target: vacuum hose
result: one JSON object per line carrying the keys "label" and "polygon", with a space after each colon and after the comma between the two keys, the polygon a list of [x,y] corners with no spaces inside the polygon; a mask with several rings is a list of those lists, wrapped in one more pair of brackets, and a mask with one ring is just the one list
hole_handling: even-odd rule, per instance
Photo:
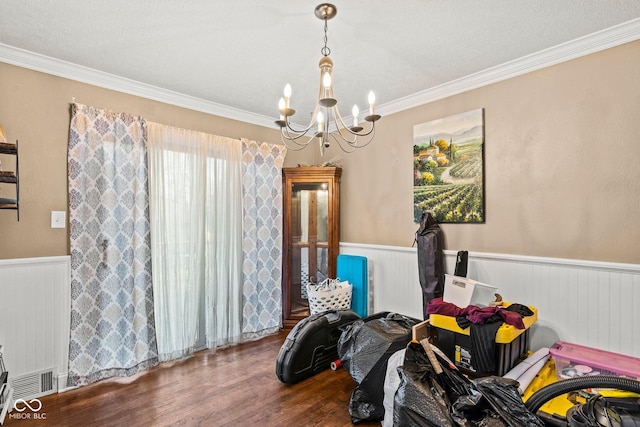
{"label": "vacuum hose", "polygon": [[530,396],[527,400],[525,404],[528,410],[535,414],[546,402],[565,393],[586,388],[609,388],[631,392],[640,393],[640,381],[628,378],[620,377],[612,375],[594,375],[590,376],[575,377],[550,384],[540,389]]}

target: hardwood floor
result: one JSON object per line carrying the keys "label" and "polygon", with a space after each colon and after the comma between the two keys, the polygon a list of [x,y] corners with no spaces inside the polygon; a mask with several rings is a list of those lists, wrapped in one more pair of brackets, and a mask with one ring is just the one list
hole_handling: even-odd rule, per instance
{"label": "hardwood floor", "polygon": [[[355,384],[344,368],[337,371],[326,370],[295,385],[282,384],[276,377],[275,365],[278,352],[288,333],[284,331],[258,341],[212,352],[203,350],[185,361],[165,363],[133,378],[107,380],[71,391],[42,397],[42,408],[39,413],[44,419],[16,419],[16,410],[7,416],[3,426],[27,427],[32,426],[194,426],[315,426],[339,427],[352,425],[348,411],[348,403]],[[380,422],[359,423],[359,426],[379,426]]]}

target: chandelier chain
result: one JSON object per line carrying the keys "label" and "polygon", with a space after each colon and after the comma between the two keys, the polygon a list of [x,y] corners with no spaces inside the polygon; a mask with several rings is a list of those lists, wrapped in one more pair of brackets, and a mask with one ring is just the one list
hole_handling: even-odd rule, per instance
{"label": "chandelier chain", "polygon": [[331,52],[330,47],[329,49],[327,45],[328,41],[327,31],[328,29],[327,19],[324,19],[324,46],[321,50],[322,55],[325,56],[329,56]]}

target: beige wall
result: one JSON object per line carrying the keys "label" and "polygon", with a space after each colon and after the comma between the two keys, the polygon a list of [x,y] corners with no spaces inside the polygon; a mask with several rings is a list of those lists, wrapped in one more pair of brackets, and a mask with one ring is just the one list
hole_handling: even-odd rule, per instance
{"label": "beige wall", "polygon": [[412,143],[413,125],[479,108],[485,108],[485,168],[486,224],[443,224],[447,249],[630,263],[640,263],[640,41],[627,44],[382,118],[374,143],[352,155],[326,154],[326,158],[341,155],[343,168],[341,241],[411,247],[417,226],[413,221],[412,198]]}
{"label": "beige wall", "polygon": [[[478,108],[485,108],[485,167],[486,223],[465,225],[443,224],[447,249],[631,263],[640,263],[640,165],[640,45],[638,41],[388,116],[380,120],[375,141],[367,148],[346,156],[332,148],[321,160],[313,150],[287,154],[286,166],[339,159],[344,169],[342,178],[341,241],[411,247],[417,226],[413,222],[412,195],[412,125]],[[0,63],[0,119],[9,139],[21,140],[21,220],[17,223],[14,211],[0,211],[0,258],[59,255],[68,253],[66,230],[50,229],[50,210],[66,210],[66,151],[71,97],[80,103],[136,114],[153,121],[222,135],[279,143],[276,131],[156,102]],[[0,195],[8,194],[3,186]]]}
{"label": "beige wall", "polygon": [[[0,259],[64,255],[68,253],[68,229],[50,229],[51,211],[67,211],[67,152],[70,106],[73,96],[77,102],[102,108],[139,115],[148,120],[184,128],[197,130],[234,138],[247,138],[259,141],[279,143],[280,137],[276,130],[214,116],[49,75],[6,64],[0,62],[0,120],[9,141],[19,140],[20,160],[20,221],[16,221],[16,211],[0,210]],[[0,183],[0,197],[13,197],[13,187]],[[4,170],[11,170],[14,161],[11,157],[0,155]],[[286,160],[295,162],[300,153],[294,153]]]}

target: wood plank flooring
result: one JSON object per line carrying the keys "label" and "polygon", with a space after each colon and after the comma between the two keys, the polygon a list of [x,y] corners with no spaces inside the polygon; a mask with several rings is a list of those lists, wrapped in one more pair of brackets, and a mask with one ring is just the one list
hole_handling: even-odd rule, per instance
{"label": "wood plank flooring", "polygon": [[[348,403],[355,384],[344,368],[337,371],[326,370],[295,385],[282,384],[276,377],[275,365],[278,352],[287,335],[286,330],[267,338],[214,352],[202,350],[187,360],[165,363],[131,378],[106,380],[71,391],[41,397],[42,407],[39,414],[47,419],[23,419],[11,418],[15,411],[8,415],[3,426],[13,427],[84,426],[326,426],[331,427],[352,426],[348,410]],[[380,422],[359,423],[359,426],[379,426]]]}

